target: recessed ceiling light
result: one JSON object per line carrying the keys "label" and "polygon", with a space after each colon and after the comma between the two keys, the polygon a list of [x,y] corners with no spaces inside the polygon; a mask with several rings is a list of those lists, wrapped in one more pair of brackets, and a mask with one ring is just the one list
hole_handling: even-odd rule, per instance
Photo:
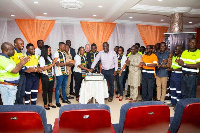
{"label": "recessed ceiling light", "polygon": [[11,15],[13,17],[16,15]]}
{"label": "recessed ceiling light", "polygon": [[34,1],[34,4],[38,4],[39,2],[38,1]]}
{"label": "recessed ceiling light", "polygon": [[157,0],[160,2],[162,2],[162,0]]}
{"label": "recessed ceiling light", "polygon": [[93,15],[95,17],[98,15]]}
{"label": "recessed ceiling light", "polygon": [[42,13],[45,15],[47,15],[47,13]]}
{"label": "recessed ceiling light", "polygon": [[188,22],[191,23],[193,22]]}
{"label": "recessed ceiling light", "polygon": [[164,21],[162,18],[160,21]]}
{"label": "recessed ceiling light", "polygon": [[102,6],[100,5],[97,7],[102,8]]}
{"label": "recessed ceiling light", "polygon": [[130,17],[128,18],[132,18],[134,17]]}

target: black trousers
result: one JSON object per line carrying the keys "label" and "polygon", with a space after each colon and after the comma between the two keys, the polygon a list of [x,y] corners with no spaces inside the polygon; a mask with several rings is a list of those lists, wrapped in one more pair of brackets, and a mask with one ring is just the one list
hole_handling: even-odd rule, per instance
{"label": "black trousers", "polygon": [[83,81],[82,74],[83,73],[75,72],[74,72],[75,86],[75,90],[76,98],[80,97],[79,96],[79,92],[81,87],[82,79]]}
{"label": "black trousers", "polygon": [[142,77],[142,100],[145,101],[152,101],[153,95],[153,90],[155,83],[155,78],[150,78]]}
{"label": "black trousers", "polygon": [[70,89],[70,94],[74,93],[73,92],[73,88],[74,90],[73,85],[73,79],[74,75],[73,68],[75,67],[72,67],[71,70],[72,73],[71,76]]}
{"label": "black trousers", "polygon": [[54,83],[54,78],[53,76],[53,81],[49,81],[49,79],[47,75],[42,74],[41,78],[42,84],[43,95],[42,93],[44,105],[47,105],[47,92],[48,94],[48,99],[49,103],[52,103],[52,94]]}

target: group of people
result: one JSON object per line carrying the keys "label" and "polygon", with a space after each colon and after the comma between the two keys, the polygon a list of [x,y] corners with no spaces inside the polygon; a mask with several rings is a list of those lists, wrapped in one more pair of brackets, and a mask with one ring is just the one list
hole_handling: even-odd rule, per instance
{"label": "group of people", "polygon": [[[119,101],[123,100],[124,83],[128,77],[128,84],[127,99],[131,102],[136,102],[139,92],[139,86],[142,93],[142,101],[150,101],[153,99],[153,95],[157,94],[156,99],[164,102],[169,74],[171,72],[170,80],[171,100],[172,105],[176,105],[176,102],[183,98],[189,98],[196,97],[196,90],[198,79],[198,75],[200,64],[200,50],[196,49],[197,39],[193,38],[188,42],[189,49],[184,51],[182,45],[176,45],[174,53],[170,53],[167,49],[166,43],[162,42],[156,45],[147,45],[146,48],[137,43],[127,50],[127,54],[124,56],[124,48],[116,46],[114,50],[110,50],[107,42],[103,42],[103,50],[99,52],[97,50],[97,46],[95,43],[91,44],[86,44],[85,47],[79,47],[77,54],[73,48],[71,48],[71,41],[67,39],[66,43],[60,41],[57,51],[52,55],[50,46],[44,44],[43,40],[37,40],[37,48],[35,49],[33,44],[29,43],[26,47],[27,51],[24,55],[22,51],[24,48],[24,41],[20,38],[16,38],[14,41],[14,47],[11,43],[5,42],[1,45],[2,52],[0,55],[0,91],[2,99],[4,105],[23,104],[23,99],[25,95],[25,104],[30,104],[35,105],[37,100],[37,95],[39,83],[39,79],[41,79],[42,84],[44,108],[48,110],[51,108],[61,107],[59,100],[59,91],[62,85],[62,103],[72,104],[69,99],[75,98],[70,95],[75,95],[77,101],[79,101],[79,93],[82,81],[86,74],[91,72],[102,73],[108,83],[109,89],[109,96],[108,101],[112,103],[114,95],[114,89],[116,90]],[[56,106],[52,103],[52,93],[55,81],[56,80],[55,94]],[[73,77],[75,81],[75,86],[73,89]],[[75,94],[73,91],[75,87]],[[116,80],[116,86],[114,83]]]}
{"label": "group of people", "polygon": [[[51,50],[50,46],[44,44],[43,40],[37,40],[37,48],[35,49],[33,44],[30,43],[25,46],[27,50],[25,54],[22,54],[22,50],[24,49],[24,41],[20,38],[16,38],[14,41],[14,47],[11,43],[5,42],[1,45],[2,53],[0,54],[0,58],[2,61],[0,64],[0,87],[1,97],[4,105],[24,104],[23,99],[25,96],[25,104],[36,105],[38,88],[39,86],[39,79],[41,79],[42,83],[43,96],[44,108],[48,110],[52,107],[53,108],[60,107],[61,105],[59,101],[59,90],[62,85],[62,102],[70,104],[71,102],[68,100],[69,94],[73,94],[73,89],[68,92],[68,98],[66,95],[66,87],[70,87],[72,71],[71,68],[74,64],[73,59],[75,55],[75,50],[71,48],[71,41],[67,40],[65,45],[64,41],[59,43],[59,49],[55,53],[52,58]],[[56,78],[56,92],[55,90],[56,106],[52,103],[52,95],[54,84]]]}
{"label": "group of people", "polygon": [[[183,98],[196,98],[196,90],[199,78],[200,56],[200,51],[197,47],[197,39],[193,38],[189,40],[188,49],[184,50],[182,45],[177,45],[173,53],[170,53],[168,50],[165,42],[162,42],[155,45],[147,45],[144,53],[143,47],[141,50],[138,44],[134,45],[130,48],[131,54],[127,50],[127,59],[124,64],[129,68],[127,73],[128,77],[128,84],[127,99],[131,101],[128,102],[136,102],[138,95],[138,88],[140,88],[142,96],[142,101],[147,101],[156,100],[164,102],[167,89],[167,82],[171,82],[169,86],[171,93],[171,106],[175,106],[178,101]],[[121,91],[122,93],[124,85],[118,85],[117,83],[118,93],[119,93],[117,97],[122,96]],[[120,46],[118,49],[118,53],[120,56]],[[124,81],[127,79],[125,75]],[[123,68],[120,70],[122,71],[125,69]],[[123,84],[126,82],[121,82]],[[120,60],[118,57],[118,61]],[[140,51],[137,50],[140,49]]]}

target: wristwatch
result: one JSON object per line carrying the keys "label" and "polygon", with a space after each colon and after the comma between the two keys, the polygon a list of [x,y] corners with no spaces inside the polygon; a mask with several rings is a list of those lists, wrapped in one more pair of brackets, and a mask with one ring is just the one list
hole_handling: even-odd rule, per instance
{"label": "wristwatch", "polygon": [[186,66],[186,64],[185,62],[183,66],[187,67]]}

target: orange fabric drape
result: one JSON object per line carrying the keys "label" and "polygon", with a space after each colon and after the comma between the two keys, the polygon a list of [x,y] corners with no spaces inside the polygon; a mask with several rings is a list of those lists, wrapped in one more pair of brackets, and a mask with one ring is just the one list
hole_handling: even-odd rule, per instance
{"label": "orange fabric drape", "polygon": [[15,19],[16,22],[21,31],[28,42],[29,43],[35,44],[34,45],[34,47],[37,48],[37,40],[41,40],[45,41],[52,29],[55,23],[55,20],[40,20],[24,19]]}
{"label": "orange fabric drape", "polygon": [[150,45],[155,45],[157,43],[163,42],[164,38],[164,33],[167,33],[168,27],[162,26],[158,26],[142,25],[137,25],[139,31],[143,41],[145,45],[145,46]]}
{"label": "orange fabric drape", "polygon": [[97,47],[98,52],[99,51],[103,49],[102,43],[105,42],[107,42],[111,35],[116,24],[116,23],[100,22],[80,22],[81,24],[82,29],[88,40],[90,44],[95,43],[96,43]]}

